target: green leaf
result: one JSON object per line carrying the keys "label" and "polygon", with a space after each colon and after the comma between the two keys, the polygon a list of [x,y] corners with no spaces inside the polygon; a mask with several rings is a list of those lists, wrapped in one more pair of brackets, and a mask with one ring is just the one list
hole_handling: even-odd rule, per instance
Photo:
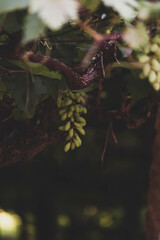
{"label": "green leaf", "polygon": [[134,101],[136,102],[148,96],[149,94],[149,93],[153,92],[153,90],[147,80],[144,80],[137,78],[135,75],[129,76],[127,73],[125,77],[127,81],[127,87],[130,94]]}
{"label": "green leaf", "polygon": [[12,95],[12,96],[15,100],[15,104],[17,105],[20,110],[24,110],[25,106],[26,98],[26,80],[24,76],[16,76],[12,75],[7,77],[5,75],[2,79],[3,83],[8,91],[11,91]]}
{"label": "green leaf", "polygon": [[32,72],[33,74],[38,75],[46,76],[47,77],[57,79],[61,79],[61,74],[59,72],[55,71],[49,71],[49,69],[45,66],[41,64],[37,63],[28,62],[26,63],[22,61],[16,60],[12,61],[8,61],[10,62],[21,68],[25,70],[28,70]]}
{"label": "green leaf", "polygon": [[75,90],[72,92],[81,92],[81,91],[85,92],[89,92],[94,90],[98,88],[98,84],[99,83],[95,82],[93,83],[88,87],[84,88],[80,90]]}
{"label": "green leaf", "polygon": [[81,1],[83,5],[87,8],[92,11],[96,10],[99,4],[100,4],[100,0],[89,0],[91,1],[85,0],[83,0]]}
{"label": "green leaf", "polygon": [[[14,75],[6,77],[5,75],[2,79],[2,82],[8,91],[10,91],[12,95],[12,97],[15,101],[14,103],[18,110],[24,113],[24,116],[28,118],[31,117],[33,117],[36,104],[40,103],[39,102],[46,93],[46,88],[42,80],[39,76],[35,76],[34,81],[34,82],[30,79],[27,80],[25,76],[26,75],[12,76]],[[27,81],[29,81],[29,83],[27,86]],[[28,99],[28,104],[27,101],[27,97]]]}
{"label": "green leaf", "polygon": [[34,82],[31,81],[30,84],[30,99],[29,108],[33,108],[39,101],[42,96],[42,95],[46,94],[46,87],[45,87],[41,78],[42,77],[36,76],[34,78]]}
{"label": "green leaf", "polygon": [[55,99],[57,98],[57,91],[58,87],[57,86],[59,82],[59,81],[51,79],[46,77],[41,77],[42,81],[46,88],[47,94],[51,96]]}
{"label": "green leaf", "polygon": [[29,0],[1,0],[0,3],[0,13],[2,13],[16,10],[23,9],[28,7]]}
{"label": "green leaf", "polygon": [[26,16],[24,26],[24,37],[23,39],[24,43],[25,43],[32,40],[37,39],[43,32],[45,28],[44,24],[42,23],[41,18],[40,20],[37,14],[30,14]]}
{"label": "green leaf", "polygon": [[0,26],[4,28],[7,32],[11,34],[12,33],[17,31],[21,29],[21,26],[17,19],[17,15],[16,12],[11,12],[7,14],[2,17],[1,16],[0,22]]}

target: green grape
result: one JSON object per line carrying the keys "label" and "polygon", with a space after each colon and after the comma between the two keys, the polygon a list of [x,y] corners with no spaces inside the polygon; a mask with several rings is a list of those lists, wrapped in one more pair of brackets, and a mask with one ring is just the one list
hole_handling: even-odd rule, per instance
{"label": "green grape", "polygon": [[68,110],[65,108],[63,110],[62,108],[59,112],[59,115],[61,115]]}
{"label": "green grape", "polygon": [[70,142],[66,144],[64,148],[64,151],[67,152],[69,151],[71,144]]}
{"label": "green grape", "polygon": [[69,111],[68,114],[68,118],[71,118],[73,114],[73,111]]}
{"label": "green grape", "polygon": [[150,50],[152,52],[156,52],[158,49],[159,48],[157,44],[155,43],[151,45]]}
{"label": "green grape", "polygon": [[75,148],[75,143],[73,141],[71,144],[71,150],[74,150]]}
{"label": "green grape", "polygon": [[81,127],[82,128],[77,128],[78,131],[83,135],[85,135],[85,130]]}
{"label": "green grape", "polygon": [[143,64],[142,68],[142,72],[140,74],[140,78],[143,79],[147,77],[148,77],[148,80],[152,86],[153,86],[154,90],[159,91],[160,89],[160,50],[160,35],[156,35],[149,44],[147,42],[147,45],[143,47],[144,53],[139,53],[138,57],[139,62]]}
{"label": "green grape", "polygon": [[64,131],[65,129],[65,127],[64,126],[60,126],[57,128],[61,131]]}
{"label": "green grape", "polygon": [[151,63],[152,65],[153,70],[158,71],[156,72],[160,71],[160,65],[159,61],[155,60],[157,59],[152,59]]}
{"label": "green grape", "polygon": [[82,127],[81,123],[74,122],[75,127],[77,128],[81,128]]}
{"label": "green grape", "polygon": [[138,58],[140,63],[145,63],[149,61],[149,56],[145,55],[140,55]]}
{"label": "green grape", "polygon": [[64,121],[65,121],[67,117],[67,113],[63,113],[61,117],[61,120]]}
{"label": "green grape", "polygon": [[[58,96],[57,101],[57,106],[59,109],[59,115],[61,119],[61,121],[65,121],[65,122],[64,125],[57,127],[61,131],[67,132],[68,130],[68,136],[66,137],[66,141],[69,142],[65,145],[64,150],[66,152],[70,150],[68,149],[74,150],[76,146],[77,147],[81,147],[82,141],[79,136],[77,132],[78,132],[83,135],[85,135],[85,131],[83,128],[86,124],[86,120],[80,115],[83,114],[87,114],[87,110],[82,104],[86,103],[84,98],[86,94],[84,92],[74,93],[72,91],[68,90],[64,90],[60,92],[60,96]],[[66,121],[68,119],[69,117],[69,121]]]}
{"label": "green grape", "polygon": [[68,106],[72,104],[73,101],[69,98],[65,100],[64,105],[64,106]]}
{"label": "green grape", "polygon": [[65,126],[65,129],[63,130],[68,131],[69,130],[71,125],[70,121],[68,121]]}
{"label": "green grape", "polygon": [[72,138],[69,134],[66,138],[66,141],[68,141],[72,139]]}
{"label": "green grape", "polygon": [[71,118],[71,122],[74,122],[74,118],[72,116]]}
{"label": "green grape", "polygon": [[75,110],[75,106],[72,105],[70,108],[70,111],[74,112],[73,111]]}
{"label": "green grape", "polygon": [[155,72],[156,71],[151,70],[148,77],[149,78],[149,82],[152,83],[156,81],[157,76]]}
{"label": "green grape", "polygon": [[147,77],[148,76],[151,69],[151,67],[149,63],[146,63],[145,65],[144,63],[143,72],[144,77]]}
{"label": "green grape", "polygon": [[80,95],[84,97],[86,95],[85,92],[80,92]]}
{"label": "green grape", "polygon": [[62,97],[58,96],[57,101],[57,107],[60,108],[61,108],[61,98]]}
{"label": "green grape", "polygon": [[160,84],[158,82],[154,82],[153,84],[153,88],[157,91],[159,91],[160,89]]}
{"label": "green grape", "polygon": [[80,97],[80,102],[85,103],[85,99],[82,97]]}
{"label": "green grape", "polygon": [[76,132],[75,137],[76,139],[79,143],[80,146],[82,144],[82,142],[78,134]]}
{"label": "green grape", "polygon": [[76,98],[76,96],[74,94],[74,92],[73,94],[70,90],[69,95],[74,101]]}
{"label": "green grape", "polygon": [[77,139],[75,137],[73,140],[76,147],[79,147],[80,145]]}
{"label": "green grape", "polygon": [[69,131],[69,135],[72,139],[74,132],[73,128],[72,127]]}
{"label": "green grape", "polygon": [[86,123],[86,121],[83,117],[79,116],[76,116],[77,121],[81,122],[82,123]]}

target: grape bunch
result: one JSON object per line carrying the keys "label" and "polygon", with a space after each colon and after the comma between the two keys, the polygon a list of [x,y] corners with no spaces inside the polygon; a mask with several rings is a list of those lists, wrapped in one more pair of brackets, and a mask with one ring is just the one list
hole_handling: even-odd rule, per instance
{"label": "grape bunch", "polygon": [[141,75],[140,73],[140,78],[143,78],[141,79],[148,77],[148,79],[151,84],[156,91],[160,90],[160,35],[156,35],[152,40],[152,41],[145,46],[144,45],[143,51],[143,55],[142,53],[138,55],[138,58],[139,62],[143,64],[142,71]]}
{"label": "grape bunch", "polygon": [[82,141],[79,135],[79,134],[84,135],[85,135],[85,131],[83,127],[86,125],[86,121],[81,115],[87,113],[87,109],[82,105],[85,103],[85,94],[84,92],[80,92],[74,93],[72,91],[68,90],[61,90],[57,98],[57,106],[59,109],[59,114],[61,119],[64,123],[64,125],[59,126],[58,130],[63,131],[64,131],[68,134],[66,138],[67,143],[64,148],[65,153],[66,152],[70,150],[69,149],[73,150],[77,147],[81,147]]}

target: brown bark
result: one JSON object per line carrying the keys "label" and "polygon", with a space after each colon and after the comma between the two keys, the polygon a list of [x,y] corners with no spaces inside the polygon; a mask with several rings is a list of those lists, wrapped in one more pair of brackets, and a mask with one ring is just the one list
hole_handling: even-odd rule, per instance
{"label": "brown bark", "polygon": [[160,101],[158,104],[156,119],[155,126],[156,133],[154,142],[153,147],[153,157],[150,170],[150,182],[148,198],[148,207],[147,211],[145,228],[146,240],[160,240]]}

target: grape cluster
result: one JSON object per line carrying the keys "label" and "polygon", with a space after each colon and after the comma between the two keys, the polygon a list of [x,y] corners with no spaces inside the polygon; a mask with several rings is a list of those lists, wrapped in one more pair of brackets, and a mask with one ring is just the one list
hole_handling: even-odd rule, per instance
{"label": "grape cluster", "polygon": [[149,45],[144,46],[143,53],[144,54],[139,54],[138,57],[139,62],[143,64],[143,67],[142,72],[140,76],[141,79],[148,77],[149,82],[151,83],[153,87],[156,91],[160,90],[160,35],[158,35],[152,39],[151,43],[147,44]]}
{"label": "grape cluster", "polygon": [[68,135],[66,138],[67,143],[64,148],[65,153],[66,152],[70,150],[68,149],[74,150],[76,146],[77,147],[80,147],[82,143],[79,133],[82,135],[85,135],[85,131],[83,128],[86,124],[86,120],[80,115],[82,114],[86,114],[87,110],[83,105],[85,102],[85,94],[84,92],[74,93],[72,91],[68,90],[63,90],[65,91],[60,91],[58,96],[57,99],[57,106],[59,109],[59,114],[61,119],[64,123],[64,125],[59,126],[59,131],[64,131],[68,133]]}

